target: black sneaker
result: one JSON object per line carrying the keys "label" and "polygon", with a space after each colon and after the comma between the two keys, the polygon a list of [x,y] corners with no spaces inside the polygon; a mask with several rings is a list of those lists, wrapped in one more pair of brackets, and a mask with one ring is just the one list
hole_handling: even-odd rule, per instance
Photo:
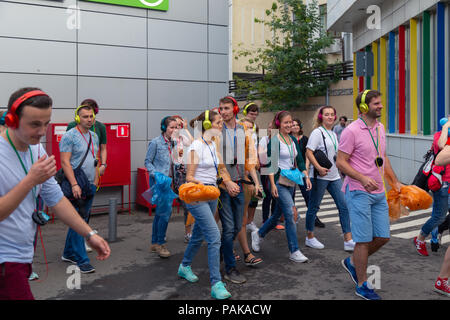
{"label": "black sneaker", "polygon": [[246,278],[242,275],[240,273],[236,268],[232,268],[230,271],[225,273],[224,278],[229,281],[236,284],[241,284],[246,282]]}
{"label": "black sneaker", "polygon": [[437,252],[440,246],[438,242],[434,243],[436,242],[430,242],[431,246],[432,253],[433,252]]}
{"label": "black sneaker", "polygon": [[85,264],[84,264],[80,266],[79,267],[80,271],[82,271],[80,272],[84,274],[88,273],[91,273],[95,272],[95,268],[91,265],[87,263]]}
{"label": "black sneaker", "polygon": [[318,217],[316,217],[315,222],[315,226],[321,228],[325,228],[325,224],[323,222],[322,223]]}

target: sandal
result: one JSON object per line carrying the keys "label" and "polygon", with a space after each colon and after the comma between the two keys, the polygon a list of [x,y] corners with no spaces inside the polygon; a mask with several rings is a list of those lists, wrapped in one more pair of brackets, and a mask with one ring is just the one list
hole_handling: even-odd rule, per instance
{"label": "sandal", "polygon": [[244,260],[246,266],[254,266],[262,262],[264,261],[260,258],[256,258],[254,255],[252,258],[248,259],[249,256],[253,254],[250,252],[246,254],[244,254],[245,259]]}

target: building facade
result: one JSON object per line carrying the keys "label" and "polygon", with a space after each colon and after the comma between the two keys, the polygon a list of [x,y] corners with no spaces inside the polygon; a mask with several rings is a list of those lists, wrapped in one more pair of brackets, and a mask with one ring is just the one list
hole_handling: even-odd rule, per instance
{"label": "building facade", "polygon": [[[332,30],[352,33],[355,66],[357,51],[364,51],[373,53],[374,69],[373,76],[357,77],[355,67],[353,81],[354,95],[367,88],[379,90],[382,94],[384,108],[381,120],[388,134],[387,152],[396,173],[404,183],[411,183],[423,159],[423,155],[430,149],[433,134],[440,129],[439,120],[450,114],[450,66],[449,61],[450,27],[450,1],[418,0],[368,1],[370,0],[348,1],[328,0],[328,29]],[[353,117],[357,116],[356,104],[353,106]]]}
{"label": "building facade", "polygon": [[[75,109],[84,98],[92,98],[98,101],[100,108],[98,119],[105,123],[127,122],[131,123],[131,169],[132,173],[131,198],[124,201],[134,203],[137,169],[144,166],[148,141],[160,134],[160,121],[164,116],[177,114],[189,120],[209,106],[217,105],[219,98],[228,93],[229,65],[228,0],[166,0],[169,8],[165,11],[109,4],[100,2],[120,2],[116,0],[88,1],[74,0],[9,0],[0,2],[0,105],[6,106],[10,93],[23,86],[37,86],[50,94],[54,101],[52,120],[55,124],[73,121]],[[95,200],[94,205],[106,205],[111,196],[120,197],[120,188],[111,187],[101,190]],[[162,1],[146,0],[153,3]],[[136,3],[142,0],[129,1]]]}

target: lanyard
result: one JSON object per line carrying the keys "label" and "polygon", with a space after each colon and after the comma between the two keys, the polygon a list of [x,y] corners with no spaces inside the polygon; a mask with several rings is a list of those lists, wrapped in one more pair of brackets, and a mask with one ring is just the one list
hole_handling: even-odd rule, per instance
{"label": "lanyard", "polygon": [[[283,139],[287,146],[290,154],[292,164],[294,167],[294,162],[293,149],[292,142],[289,136],[290,145],[289,146],[282,134],[279,135],[283,138]],[[291,150],[292,147],[292,152]]]}
{"label": "lanyard", "polygon": [[[78,126],[77,125],[77,129],[80,133],[83,138],[86,142],[88,146],[88,148],[90,147],[88,142],[80,130]],[[92,140],[92,136],[91,139],[91,146],[92,144],[91,152],[93,156],[94,160],[95,159],[94,150],[93,142]],[[91,135],[90,131],[88,131],[89,135]]]}
{"label": "lanyard", "polygon": [[[235,151],[236,139],[236,124],[235,122],[234,133],[233,146],[233,150],[235,153],[236,149]],[[223,123],[224,126],[226,130],[227,134],[230,138],[231,141],[231,136],[227,127],[225,123]]]}
{"label": "lanyard", "polygon": [[217,165],[217,159],[216,157],[213,153],[209,145],[204,139],[202,136],[202,140],[204,141],[208,148],[211,154],[215,168],[216,168],[217,174],[219,174],[219,171]]}
{"label": "lanyard", "polygon": [[331,136],[327,129],[322,126],[323,129],[325,130],[327,134],[330,138],[333,144],[335,151],[336,154],[337,152],[337,144],[334,138],[332,138],[332,134]]}
{"label": "lanyard", "polygon": [[[6,133],[8,140],[16,154],[26,175],[28,174],[28,172],[18,152],[11,139],[10,138],[8,129],[7,128]],[[28,148],[30,152],[30,156],[32,165],[34,164],[33,159],[33,155],[30,146],[28,146]],[[36,199],[37,201],[36,192],[35,194],[36,185],[32,190],[33,195]]]}
{"label": "lanyard", "polygon": [[364,120],[363,118],[360,118],[364,123],[366,126],[368,130],[370,135],[373,142],[373,144],[377,152],[377,155],[380,156],[379,151],[379,136],[378,127],[376,128],[377,134],[377,140],[376,144],[375,141],[370,129],[367,124]]}

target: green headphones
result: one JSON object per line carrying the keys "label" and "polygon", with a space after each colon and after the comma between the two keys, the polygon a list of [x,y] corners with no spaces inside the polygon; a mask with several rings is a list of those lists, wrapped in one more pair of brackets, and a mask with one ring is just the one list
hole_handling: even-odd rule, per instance
{"label": "green headphones", "polygon": [[372,90],[365,90],[362,95],[360,104],[359,105],[359,109],[361,113],[367,113],[369,111],[369,107],[366,103],[365,100],[367,93],[368,93]]}

